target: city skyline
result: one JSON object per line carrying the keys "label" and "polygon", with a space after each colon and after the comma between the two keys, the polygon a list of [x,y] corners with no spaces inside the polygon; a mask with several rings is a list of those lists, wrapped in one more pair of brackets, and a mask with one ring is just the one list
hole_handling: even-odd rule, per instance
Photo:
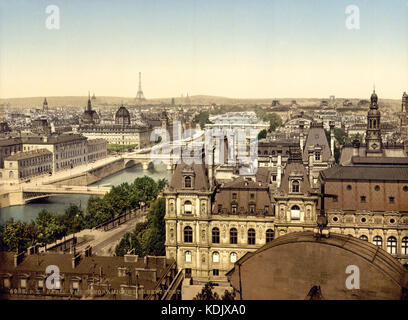
{"label": "city skyline", "polygon": [[138,86],[138,72],[142,72],[142,88],[147,99],[178,97],[182,94],[215,96],[241,99],[282,98],[313,98],[334,96],[366,99],[374,84],[382,99],[399,99],[408,86],[408,51],[406,14],[408,10],[407,1],[397,0],[391,4],[380,1],[354,1],[360,12],[360,30],[348,30],[345,26],[347,1],[328,3],[321,1],[295,1],[288,3],[276,1],[228,1],[218,2],[178,1],[174,3],[162,1],[123,1],[117,6],[107,1],[95,1],[84,3],[77,1],[53,1],[60,11],[60,30],[49,30],[45,28],[47,1],[20,1],[0,2],[0,98],[16,98],[40,96],[82,96],[90,90],[100,96],[136,97]]}

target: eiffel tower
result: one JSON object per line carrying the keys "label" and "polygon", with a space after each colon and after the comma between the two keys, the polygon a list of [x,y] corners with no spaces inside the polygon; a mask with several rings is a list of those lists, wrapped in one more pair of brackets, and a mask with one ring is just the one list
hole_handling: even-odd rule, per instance
{"label": "eiffel tower", "polygon": [[146,100],[143,93],[141,85],[141,72],[139,72],[139,86],[136,98],[137,100],[142,101]]}

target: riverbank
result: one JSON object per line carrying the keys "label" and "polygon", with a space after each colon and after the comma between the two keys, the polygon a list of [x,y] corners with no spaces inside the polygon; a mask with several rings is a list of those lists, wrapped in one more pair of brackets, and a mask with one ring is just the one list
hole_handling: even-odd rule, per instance
{"label": "riverbank", "polygon": [[87,186],[97,182],[109,176],[125,169],[124,159],[120,157],[108,157],[97,162],[90,164],[74,168],[63,172],[59,172],[54,175],[33,178],[29,183],[23,183],[15,185],[2,185],[0,193],[0,208],[3,208],[11,206],[23,205],[27,202],[23,196],[23,187],[32,187],[51,184],[59,186],[64,185]]}
{"label": "riverbank", "polygon": [[[12,218],[16,221],[30,222],[31,220],[35,220],[39,212],[43,209],[59,214],[64,212],[71,203],[83,208],[86,207],[90,195],[74,194],[64,194],[62,195],[54,195],[47,198],[43,198],[23,205],[7,206],[9,207],[0,208],[0,224],[3,223]],[[125,182],[132,183],[136,178],[146,176],[152,177],[155,181],[164,178],[170,181],[172,175],[171,171],[166,170],[166,165],[156,165],[153,169],[144,170],[138,166],[127,168],[112,174],[90,185],[93,186],[116,186]]]}

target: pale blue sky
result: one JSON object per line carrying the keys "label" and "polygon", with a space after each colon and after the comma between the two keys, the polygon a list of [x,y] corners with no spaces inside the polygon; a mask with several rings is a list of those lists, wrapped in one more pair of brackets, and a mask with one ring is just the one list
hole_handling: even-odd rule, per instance
{"label": "pale blue sky", "polygon": [[[143,89],[146,97],[153,98],[203,94],[242,98],[307,97],[327,97],[333,94],[340,97],[368,97],[375,82],[379,97],[400,98],[403,91],[408,91],[408,0],[352,0],[348,1],[306,0],[259,0],[247,1],[233,0],[117,0],[0,0],[0,97],[86,95],[89,89],[97,95],[116,96],[136,96],[139,70],[143,75]],[[360,30],[348,30],[345,26],[345,7],[352,3],[360,8]],[[45,26],[46,17],[45,8],[51,4],[60,7],[60,30],[48,30]]]}

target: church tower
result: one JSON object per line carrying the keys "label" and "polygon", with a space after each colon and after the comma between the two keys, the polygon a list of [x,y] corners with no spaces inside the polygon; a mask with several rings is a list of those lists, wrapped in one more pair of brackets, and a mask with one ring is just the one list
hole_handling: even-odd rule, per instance
{"label": "church tower", "polygon": [[45,97],[43,104],[43,110],[44,112],[48,112],[48,103],[46,98]]}
{"label": "church tower", "polygon": [[367,119],[366,142],[366,152],[367,156],[382,156],[382,142],[380,124],[381,113],[378,109],[378,98],[374,90],[371,96],[370,108],[368,112]]}

